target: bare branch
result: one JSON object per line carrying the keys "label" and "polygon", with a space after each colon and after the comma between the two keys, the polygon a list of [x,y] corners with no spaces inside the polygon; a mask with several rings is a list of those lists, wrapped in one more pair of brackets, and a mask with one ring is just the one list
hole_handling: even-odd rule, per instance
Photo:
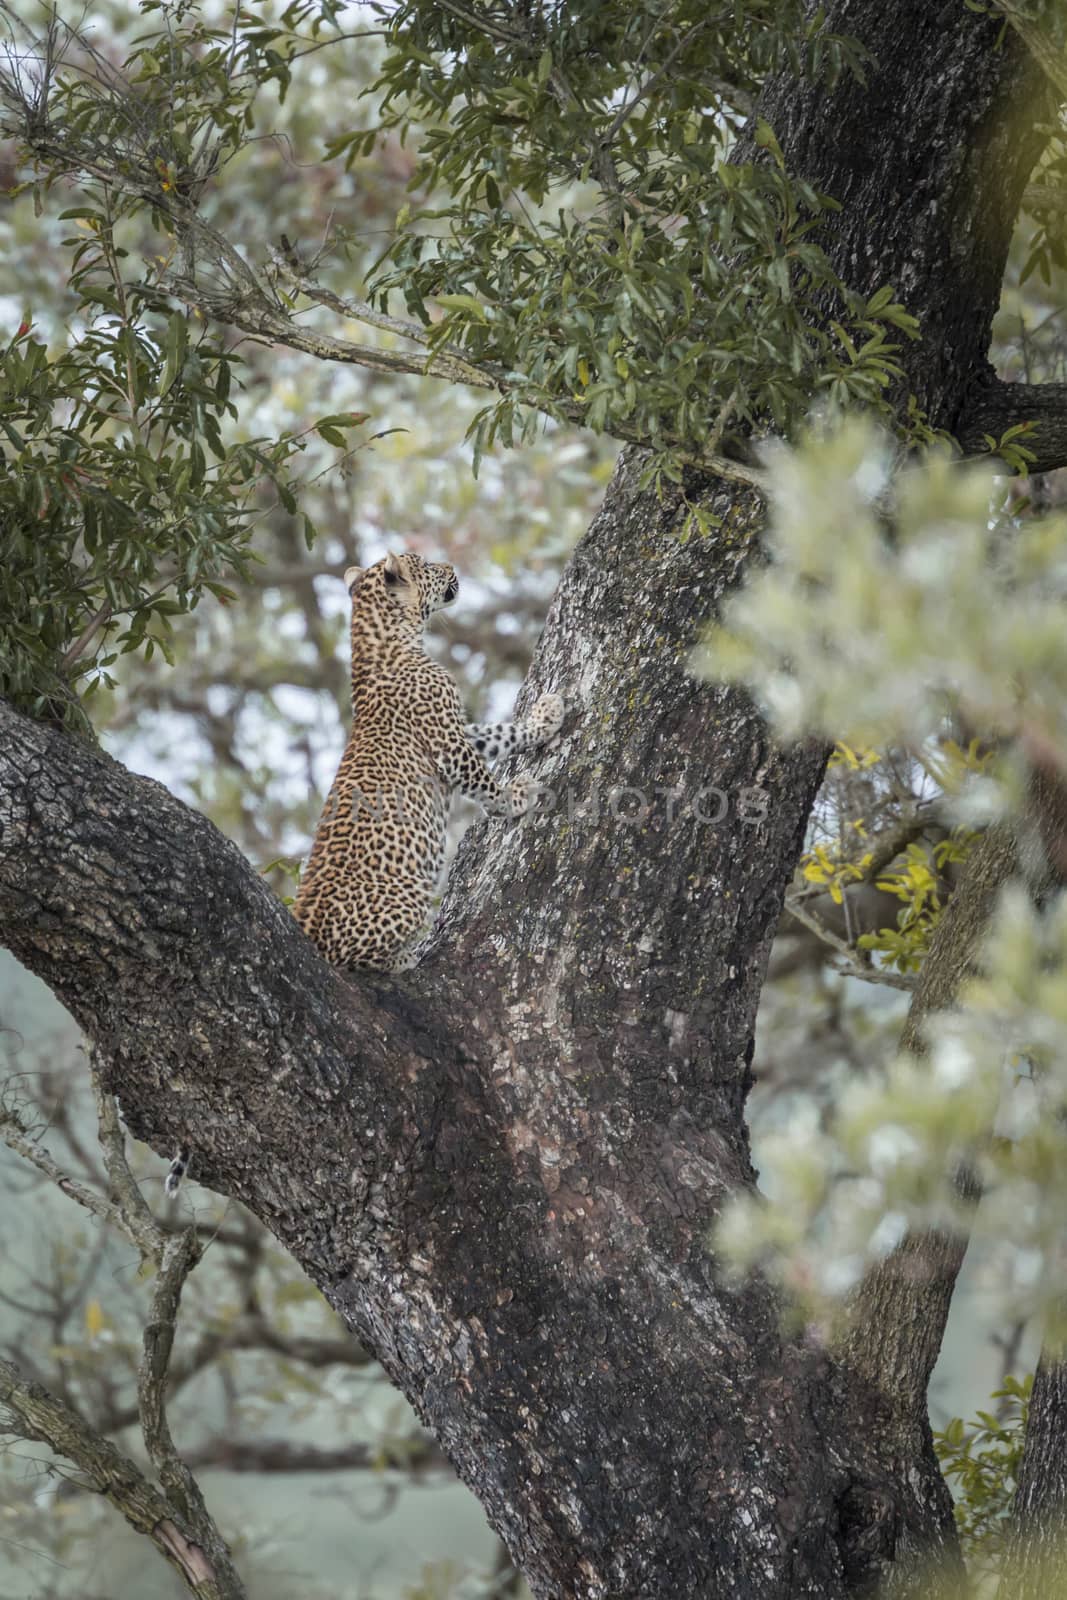
{"label": "bare branch", "polygon": [[177,1506],[199,1545],[208,1553],[213,1570],[218,1573],[223,1593],[239,1595],[243,1590],[228,1549],[208,1511],[198,1483],[174,1445],[166,1415],[165,1394],[169,1361],[175,1333],[177,1313],[184,1281],[200,1259],[200,1249],[193,1228],[166,1242],[155,1286],[150,1315],[144,1331],[144,1352],[139,1374],[138,1399],[145,1446],[171,1503]]}
{"label": "bare branch", "polygon": [[[315,303],[329,307],[345,318],[372,326],[425,346],[432,338],[432,327],[392,317],[376,310],[368,301],[350,296],[343,298],[316,282],[302,266],[295,253],[283,236],[282,249],[271,251],[271,257],[278,275],[292,284],[294,288]],[[454,362],[471,374],[469,381],[479,387],[486,387],[487,370],[473,365],[458,346],[440,344],[434,353],[452,357]]]}
{"label": "bare branch", "polygon": [[[201,1337],[189,1355],[171,1362],[167,1371],[166,1392],[170,1399],[199,1374],[227,1353],[237,1351],[266,1352],[315,1370],[333,1366],[364,1370],[376,1365],[373,1356],[354,1339],[286,1335],[258,1313],[226,1327],[224,1331],[210,1331]],[[108,1434],[120,1433],[140,1420],[139,1405],[112,1405],[93,1419],[101,1432]],[[199,1464],[199,1456],[189,1458],[191,1466]]]}
{"label": "bare branch", "polygon": [[139,1236],[132,1228],[121,1207],[106,1199],[95,1190],[66,1173],[32,1134],[14,1108],[0,1105],[0,1137],[7,1146],[32,1165],[55,1185],[64,1194],[122,1233],[144,1254],[154,1257],[154,1252],[144,1250]]}
{"label": "bare branch", "polygon": [[94,1491],[104,1495],[135,1530],[147,1536],[180,1575],[190,1592],[200,1600],[245,1600],[245,1589],[233,1571],[218,1571],[194,1530],[168,1500],[145,1477],[135,1463],[108,1440],[95,1433],[77,1412],[41,1385],[26,1380],[12,1361],[0,1356],[0,1402],[10,1413],[9,1430],[21,1438],[43,1442],[81,1471]]}
{"label": "bare branch", "polygon": [[197,1448],[188,1458],[190,1466],[197,1469],[218,1468],[238,1473],[307,1473],[357,1470],[374,1471],[399,1470],[409,1474],[412,1482],[423,1482],[431,1472],[452,1472],[450,1464],[437,1443],[429,1437],[417,1436],[379,1446],[363,1443],[355,1443],[332,1448],[295,1444],[288,1440],[268,1439],[241,1440],[220,1436]]}

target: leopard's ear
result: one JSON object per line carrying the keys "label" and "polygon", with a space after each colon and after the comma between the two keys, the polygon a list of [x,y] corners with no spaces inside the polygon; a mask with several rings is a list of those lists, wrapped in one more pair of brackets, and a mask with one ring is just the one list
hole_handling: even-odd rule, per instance
{"label": "leopard's ear", "polygon": [[386,584],[394,585],[405,581],[405,574],[400,557],[390,551],[384,559],[384,572]]}
{"label": "leopard's ear", "polygon": [[365,574],[365,569],[358,566],[351,566],[344,571],[344,582],[351,595],[356,586]]}

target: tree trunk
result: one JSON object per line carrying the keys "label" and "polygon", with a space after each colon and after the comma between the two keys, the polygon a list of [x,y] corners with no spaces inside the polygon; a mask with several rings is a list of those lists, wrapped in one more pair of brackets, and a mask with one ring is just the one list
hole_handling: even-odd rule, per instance
{"label": "tree trunk", "polygon": [[1025,1443],[1014,1504],[1010,1556],[1012,1567],[1009,1600],[1046,1600],[1062,1584],[1064,1555],[1067,1548],[1067,1430],[1063,1427],[1067,1409],[1067,1371],[1062,1342],[1063,1302],[1054,1309],[1060,1323],[1055,1341],[1044,1350],[1034,1379]]}
{"label": "tree trunk", "polygon": [[[948,1501],[920,1429],[911,1461],[884,1463],[878,1447],[892,1410],[878,1379],[781,1330],[777,1303],[761,1282],[733,1288],[717,1275],[708,1236],[724,1195],[753,1181],[744,1121],[754,1018],[766,955],[824,763],[819,748],[775,749],[747,699],[688,676],[688,652],[757,549],[762,507],[753,492],[714,482],[687,485],[722,521],[714,538],[681,541],[682,504],[639,489],[640,453],[629,451],[561,583],[524,696],[555,688],[570,704],[563,735],[534,769],[557,797],[521,826],[481,823],[467,836],[431,958],[409,978],[344,977],[328,969],[260,880],[211,824],[89,747],[0,707],[0,934],[16,956],[47,981],[100,1048],[131,1129],[163,1154],[190,1142],[199,1179],[247,1204],[276,1234],[403,1389],[476,1493],[538,1596],[586,1600],[643,1596],[829,1600],[866,1592],[906,1555],[952,1540]],[[1040,144],[1027,119],[1045,106],[1041,81],[1012,34],[997,47],[998,23],[949,3],[837,0],[827,26],[858,35],[876,54],[867,85],[819,93],[782,76],[763,96],[790,166],[845,202],[827,235],[844,277],[863,292],[891,282],[923,324],[923,344],[906,353],[910,386],[935,425],[956,427],[987,376],[988,337],[1019,197]]]}

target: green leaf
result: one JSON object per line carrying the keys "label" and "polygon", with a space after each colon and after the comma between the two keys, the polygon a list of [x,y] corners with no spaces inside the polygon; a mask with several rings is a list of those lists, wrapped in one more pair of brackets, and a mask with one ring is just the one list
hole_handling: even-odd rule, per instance
{"label": "green leaf", "polygon": [[438,293],[435,297],[438,304],[449,310],[460,311],[465,311],[476,320],[483,323],[488,322],[488,317],[484,308],[480,302],[471,295],[466,293]]}
{"label": "green leaf", "polygon": [[158,387],[161,398],[167,394],[182,371],[187,345],[187,324],[185,314],[175,311],[168,320],[164,344],[165,358],[163,373]]}

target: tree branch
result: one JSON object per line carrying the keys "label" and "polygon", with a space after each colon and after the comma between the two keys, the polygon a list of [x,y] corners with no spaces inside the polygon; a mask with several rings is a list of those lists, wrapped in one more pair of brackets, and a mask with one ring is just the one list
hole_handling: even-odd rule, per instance
{"label": "tree branch", "polygon": [[[99,1138],[105,1168],[123,1220],[124,1230],[140,1250],[144,1259],[152,1260],[161,1268],[168,1246],[167,1235],[154,1216],[130,1170],[126,1155],[126,1143],[115,1099],[103,1089],[97,1048],[90,1047],[90,1073],[97,1113]],[[200,1257],[197,1251],[192,1264]]]}
{"label": "tree branch", "polygon": [[7,1146],[37,1169],[64,1194],[122,1233],[140,1250],[141,1245],[119,1206],[109,1201],[92,1188],[67,1174],[33,1135],[17,1112],[11,1106],[0,1106],[0,1137]]}
{"label": "tree branch", "polygon": [[853,945],[838,936],[815,915],[806,909],[798,898],[787,896],[784,906],[789,915],[814,934],[842,958],[842,966],[838,969],[846,975],[866,982],[912,991],[916,981],[913,976],[896,972],[887,968],[880,968],[864,963]]}
{"label": "tree branch", "polygon": [[[265,1352],[316,1370],[333,1367],[364,1370],[374,1365],[374,1358],[353,1339],[289,1335],[282,1332],[260,1314],[242,1318],[220,1330],[212,1330],[202,1335],[188,1355],[170,1362],[166,1377],[166,1395],[171,1398],[226,1353],[239,1351]],[[122,1405],[115,1403],[94,1414],[94,1426],[102,1433],[112,1435],[138,1423],[141,1415],[138,1404]],[[195,1466],[195,1453],[188,1460]]]}
{"label": "tree branch", "polygon": [[[80,173],[139,196],[156,211],[168,215],[187,262],[186,270],[163,273],[156,282],[191,307],[266,343],[286,346],[325,361],[355,365],[380,373],[428,376],[503,395],[514,393],[522,403],[555,420],[585,426],[585,407],[576,402],[548,398],[496,363],[473,362],[455,346],[445,346],[420,354],[360,344],[298,323],[279,294],[260,278],[232,242],[177,193],[161,195],[150,168],[128,174],[108,165],[98,152],[81,148],[73,137],[65,144],[52,132],[43,133],[30,122],[18,132],[36,153],[59,171]],[[282,252],[273,252],[274,271],[290,278],[311,301],[425,346],[433,330],[381,314],[362,300],[344,299],[317,284]],[[724,456],[714,445],[704,450],[682,449],[679,459],[704,472],[766,492],[768,475],[755,466]],[[648,444],[647,437],[623,421],[605,428],[610,435],[624,442]],[[205,267],[222,275],[219,284],[205,284],[199,270]],[[610,164],[610,152],[602,150],[602,159]]]}
{"label": "tree branch", "polygon": [[146,1479],[137,1466],[108,1440],[95,1433],[76,1412],[41,1385],[24,1379],[13,1362],[0,1356],[0,1402],[11,1415],[10,1429],[24,1439],[43,1442],[78,1468],[95,1491],[105,1496],[135,1530],[149,1537],[198,1600],[244,1600],[245,1590],[231,1568],[218,1570],[197,1535],[203,1530],[190,1526],[175,1506]]}
{"label": "tree branch", "polygon": [[[1014,1505],[1009,1549],[1012,1600],[1046,1600],[1062,1577],[1064,1546],[1067,1527],[1067,1368],[1061,1336],[1046,1343],[1035,1375]],[[1065,1306],[1062,1299],[1053,1311],[1062,1331]]]}
{"label": "tree branch", "polygon": [[143,1355],[138,1377],[138,1402],[144,1443],[170,1503],[177,1508],[198,1545],[206,1552],[222,1593],[236,1596],[244,1593],[228,1547],[211,1517],[195,1477],[176,1449],[167,1420],[165,1400],[168,1368],[175,1333],[177,1313],[184,1282],[201,1257],[195,1231],[189,1228],[182,1235],[166,1240],[155,1283],[150,1314],[144,1330]]}
{"label": "tree branch", "polygon": [[[921,1232],[910,1236],[866,1276],[853,1304],[846,1344],[847,1360],[912,1421],[926,1418],[926,1389],[938,1354],[958,1271],[966,1249],[966,1238],[939,1232]],[[930,1015],[952,1007],[961,984],[974,970],[988,923],[1001,889],[1017,868],[1017,853],[1012,831],[999,824],[988,829],[975,845],[965,871],[934,932],[929,952],[920,973],[900,1042],[900,1049],[919,1056],[925,1052],[924,1026]]]}
{"label": "tree branch", "polygon": [[1067,384],[1028,385],[992,379],[987,384],[971,391],[954,431],[965,455],[976,456],[990,453],[987,435],[997,442],[1009,428],[1022,424],[1031,425],[1016,441],[1036,457],[1027,470],[1034,475],[1067,466]]}
{"label": "tree branch", "polygon": [[359,1443],[334,1447],[295,1444],[287,1440],[265,1439],[243,1440],[222,1436],[209,1441],[187,1455],[189,1467],[199,1470],[210,1468],[240,1473],[310,1473],[344,1471],[403,1471],[416,1483],[427,1479],[431,1472],[452,1474],[451,1465],[434,1440],[414,1434],[410,1439],[389,1442],[383,1445]]}
{"label": "tree branch", "polygon": [[[213,289],[186,274],[169,273],[168,288],[189,306],[268,343],[286,346],[323,360],[360,366],[373,371],[433,377],[502,395],[515,393],[522,403],[556,420],[585,427],[587,409],[578,402],[548,399],[494,363],[474,363],[454,346],[440,346],[424,355],[367,346],[297,323],[281,304],[272,301],[261,285],[250,286],[251,271],[244,265],[242,278]],[[381,327],[421,344],[427,344],[433,330],[381,315],[363,301],[337,296],[288,263],[285,269],[305,296],[354,320]],[[725,456],[714,447],[702,451],[682,450],[680,459],[698,469],[765,492],[770,478],[764,470]],[[202,258],[226,269],[233,246],[189,209],[181,212],[170,206],[177,233],[193,235]],[[604,431],[623,442],[647,444],[645,436],[624,422],[612,422]]]}

